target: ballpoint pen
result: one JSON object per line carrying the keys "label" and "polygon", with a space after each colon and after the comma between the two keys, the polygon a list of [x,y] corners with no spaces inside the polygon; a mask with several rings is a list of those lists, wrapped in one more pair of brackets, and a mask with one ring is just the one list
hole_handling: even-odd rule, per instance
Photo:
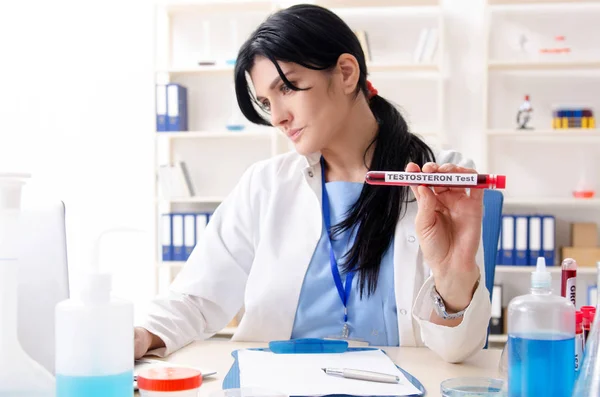
{"label": "ballpoint pen", "polygon": [[328,375],[336,376],[345,378],[361,380],[376,382],[391,383],[399,383],[401,379],[397,376],[388,374],[361,370],[347,369],[325,368],[321,369]]}

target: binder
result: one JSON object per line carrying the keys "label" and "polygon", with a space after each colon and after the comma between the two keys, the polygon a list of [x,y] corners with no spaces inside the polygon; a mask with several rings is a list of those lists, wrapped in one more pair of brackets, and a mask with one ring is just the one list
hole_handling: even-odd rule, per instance
{"label": "binder", "polygon": [[541,216],[537,215],[533,215],[529,217],[529,242],[528,246],[529,252],[529,257],[528,266],[535,266],[537,261],[537,257],[543,256],[542,245],[542,220]]}
{"label": "binder", "polygon": [[168,131],[167,124],[167,89],[166,85],[156,85],[156,128],[158,132],[163,132]]}
{"label": "binder", "polygon": [[555,266],[555,217],[551,215],[546,215],[542,217],[542,246],[543,256],[545,257],[546,265],[549,266]]}
{"label": "binder", "polygon": [[168,131],[187,131],[188,129],[187,94],[187,88],[178,84],[171,83],[167,85],[167,113]]}
{"label": "binder", "polygon": [[183,237],[184,231],[183,218],[183,214],[172,214],[172,236],[173,250],[172,261],[184,261],[184,241]]}
{"label": "binder", "polygon": [[496,264],[499,265],[503,264],[503,259],[504,253],[502,247],[502,225],[501,225],[498,239],[498,243],[496,260]]}
{"label": "binder", "polygon": [[183,260],[187,260],[191,254],[195,246],[196,238],[195,234],[196,234],[195,226],[196,218],[195,214],[183,214],[184,230],[183,234],[184,244],[184,256]]}
{"label": "binder", "polygon": [[491,309],[490,330],[490,334],[500,335],[504,334],[504,322],[502,306],[502,285],[494,285],[492,293]]}
{"label": "binder", "polygon": [[502,250],[503,254],[502,265],[514,265],[514,252],[513,254],[515,243],[515,222],[514,216],[510,215],[502,215]]}
{"label": "binder", "polygon": [[[298,339],[286,341],[271,341],[268,348],[252,348],[249,350],[266,351],[271,351],[277,354],[304,354],[339,353],[346,351],[355,351],[380,350],[380,349],[368,347],[347,347],[347,341],[342,341],[311,339]],[[234,361],[229,371],[223,380],[222,389],[236,389],[240,388],[240,376],[238,356],[238,350],[231,352]],[[426,390],[420,381],[401,367],[396,365],[396,366],[413,385],[419,390],[420,394],[405,397],[411,397],[422,396],[426,394]],[[346,343],[345,347],[341,345]],[[300,345],[299,349],[296,345]]]}
{"label": "binder", "polygon": [[199,213],[197,214],[196,215],[196,220],[195,245],[196,245],[200,242],[204,234],[206,227],[208,223],[208,214],[204,213]]}
{"label": "binder", "polygon": [[527,266],[529,261],[528,248],[528,217],[519,215],[520,216],[515,216],[515,244],[514,265],[521,266]]}
{"label": "binder", "polygon": [[172,233],[172,219],[171,214],[161,214],[161,226],[162,244],[162,261],[171,261],[173,256]]}

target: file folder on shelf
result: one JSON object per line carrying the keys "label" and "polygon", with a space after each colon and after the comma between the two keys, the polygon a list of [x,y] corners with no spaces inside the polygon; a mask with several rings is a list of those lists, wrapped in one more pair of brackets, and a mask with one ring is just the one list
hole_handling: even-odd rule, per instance
{"label": "file folder on shelf", "polygon": [[533,215],[529,217],[529,242],[528,246],[529,254],[529,260],[528,262],[529,266],[535,266],[537,261],[537,257],[543,256],[542,245],[542,220],[541,216],[537,215]]}
{"label": "file folder on shelf", "polygon": [[158,132],[163,132],[168,131],[167,120],[167,85],[156,85],[156,128]]}
{"label": "file folder on shelf", "polygon": [[183,260],[187,260],[192,252],[195,246],[196,242],[196,225],[195,227],[196,215],[194,214],[183,214],[184,230],[183,235],[184,243],[184,247]]}
{"label": "file folder on shelf", "polygon": [[547,266],[551,266],[555,265],[555,230],[556,232],[555,223],[555,217],[550,215],[545,215],[542,219],[542,247],[543,255],[545,258]]}
{"label": "file folder on shelf", "polygon": [[200,214],[196,214],[196,220],[195,243],[198,244],[201,240],[203,237],[208,221],[208,214],[204,213],[198,213]]}
{"label": "file folder on shelf", "polygon": [[514,216],[510,215],[502,215],[502,246],[503,258],[501,264],[504,265],[514,265],[514,257],[515,235],[515,220]]}
{"label": "file folder on shelf", "polygon": [[172,218],[171,214],[162,214],[161,217],[162,253],[162,261],[171,261],[173,256],[172,233]]}
{"label": "file folder on shelf", "polygon": [[518,215],[515,218],[515,243],[514,264],[518,266],[527,266],[529,261],[528,248],[528,216]]}
{"label": "file folder on shelf", "polygon": [[168,131],[187,131],[188,129],[187,94],[187,88],[178,84],[167,84],[167,111]]}
{"label": "file folder on shelf", "polygon": [[184,242],[183,237],[184,231],[183,218],[183,214],[172,214],[172,227],[173,237],[172,241],[173,245],[173,250],[172,261],[184,261]]}

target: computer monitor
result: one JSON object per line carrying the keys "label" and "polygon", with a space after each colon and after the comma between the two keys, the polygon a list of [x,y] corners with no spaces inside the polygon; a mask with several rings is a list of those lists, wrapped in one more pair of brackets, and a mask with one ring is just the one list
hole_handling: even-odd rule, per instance
{"label": "computer monitor", "polygon": [[21,214],[21,236],[19,248],[18,313],[18,336],[24,350],[36,361],[53,374],[55,365],[55,307],[57,303],[69,298],[69,287],[66,242],[65,207],[63,201],[23,206]]}

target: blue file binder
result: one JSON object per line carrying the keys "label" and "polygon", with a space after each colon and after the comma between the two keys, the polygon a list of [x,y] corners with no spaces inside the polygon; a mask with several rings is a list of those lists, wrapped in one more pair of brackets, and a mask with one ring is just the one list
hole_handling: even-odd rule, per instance
{"label": "blue file binder", "polygon": [[[354,351],[379,350],[375,348],[349,348],[346,341],[334,341],[318,339],[297,339],[295,340],[270,342],[269,348],[255,348],[249,350],[264,351],[271,351],[277,354],[299,354],[340,353],[344,351]],[[234,389],[240,387],[240,378],[238,356],[238,350],[232,352],[234,363],[225,377],[223,381],[222,389]],[[397,367],[406,377],[422,394],[407,396],[408,397],[420,397],[425,395],[426,391],[424,387],[419,380],[398,366]]]}
{"label": "blue file binder", "polygon": [[556,230],[555,225],[555,217],[551,215],[546,215],[542,217],[542,246],[543,256],[545,257],[546,265],[549,266],[555,266],[555,234]]}
{"label": "blue file binder", "polygon": [[184,229],[183,214],[174,213],[172,216],[172,238],[173,250],[172,261],[185,261],[184,246]]}
{"label": "blue file binder", "polygon": [[203,237],[208,221],[208,214],[206,213],[198,213],[197,215],[196,213],[195,240],[195,244],[199,243]]}
{"label": "blue file binder", "polygon": [[498,238],[498,244],[496,260],[496,265],[503,265],[504,251],[503,253],[502,242],[502,224],[501,222],[500,229],[500,230]]}
{"label": "blue file binder", "polygon": [[533,215],[529,217],[529,236],[528,241],[529,259],[528,266],[535,266],[537,262],[537,257],[543,256],[542,245],[542,217],[538,215]]}
{"label": "blue file binder", "polygon": [[503,258],[501,264],[504,265],[514,265],[514,258],[515,236],[515,220],[514,216],[510,215],[502,215],[502,246]]}
{"label": "blue file binder", "polygon": [[167,85],[167,113],[168,131],[187,131],[188,129],[187,94],[187,88],[181,85],[172,83]]}
{"label": "blue file binder", "polygon": [[156,85],[156,128],[158,132],[163,132],[168,131],[167,122],[167,89],[166,85]]}
{"label": "blue file binder", "polygon": [[172,230],[172,218],[171,214],[161,214],[161,233],[162,237],[161,241],[162,249],[162,261],[171,261],[173,256],[173,252],[172,237],[173,237]]}
{"label": "blue file binder", "polygon": [[527,266],[529,261],[528,246],[528,217],[521,215],[517,215],[514,220],[515,224],[515,234],[514,257],[514,265],[521,266]]}
{"label": "blue file binder", "polygon": [[196,215],[192,213],[187,214],[183,214],[183,229],[184,227],[183,235],[184,245],[183,260],[187,260],[192,252],[195,246],[196,242]]}

